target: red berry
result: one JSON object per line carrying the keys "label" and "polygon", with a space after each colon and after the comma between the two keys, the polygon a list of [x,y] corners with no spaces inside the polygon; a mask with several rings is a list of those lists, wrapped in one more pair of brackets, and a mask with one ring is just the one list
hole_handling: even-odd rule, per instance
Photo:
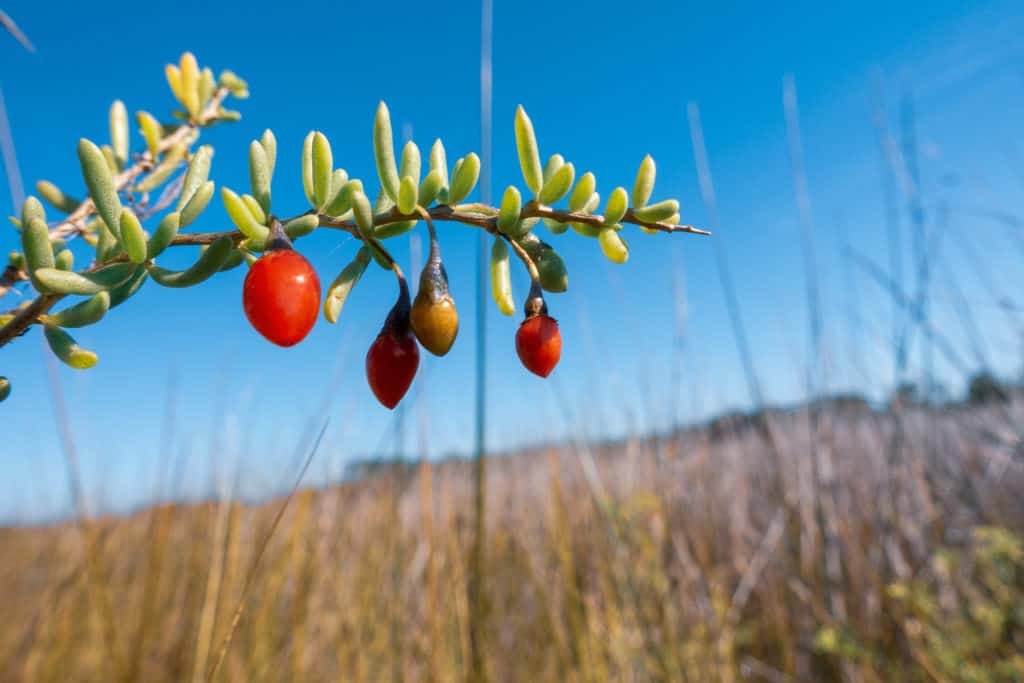
{"label": "red berry", "polygon": [[396,336],[385,329],[378,336],[368,351],[366,358],[366,371],[369,384],[376,398],[389,409],[393,409],[405,395],[417,371],[419,360],[419,352],[415,338],[410,334]]}
{"label": "red berry", "polygon": [[309,262],[299,253],[291,249],[278,249],[267,252],[252,265],[245,280],[243,292],[243,306],[248,320],[258,332],[271,342],[280,346],[288,347],[296,344],[306,337],[316,322],[320,304],[320,284],[316,273]]}
{"label": "red berry", "polygon": [[560,358],[562,342],[557,322],[552,318],[546,315],[536,315],[526,319],[520,326],[516,335],[516,349],[522,363],[528,370],[541,377],[547,377],[557,364]]}

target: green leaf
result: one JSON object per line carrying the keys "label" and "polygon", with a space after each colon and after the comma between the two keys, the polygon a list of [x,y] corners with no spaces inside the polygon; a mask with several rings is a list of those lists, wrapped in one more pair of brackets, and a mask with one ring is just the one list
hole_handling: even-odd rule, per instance
{"label": "green leaf", "polygon": [[418,196],[418,190],[415,179],[411,176],[404,176],[400,182],[398,205],[399,212],[406,215],[411,214],[415,209]]}
{"label": "green leaf", "polygon": [[[110,229],[115,232],[120,223],[121,206],[113,176],[102,153],[96,145],[83,137],[78,144],[78,154],[85,183],[99,214]],[[114,232],[115,237],[119,236]]]}
{"label": "green leaf", "polygon": [[537,142],[532,123],[521,105],[517,107],[515,118],[515,134],[519,159],[524,179],[527,185],[535,194],[541,191],[543,183],[543,175]]}
{"label": "green leaf", "polygon": [[162,161],[152,170],[148,176],[134,186],[134,190],[140,192],[145,192],[154,189],[168,179],[174,172],[184,157],[187,150],[186,146],[182,144],[176,144],[167,153]]}
{"label": "green leaf", "polygon": [[127,280],[134,273],[135,265],[128,263],[116,263],[96,272],[88,273],[81,273],[64,271],[53,268],[43,268],[37,271],[35,275],[46,288],[46,291],[62,294],[91,295],[113,288]]}
{"label": "green leaf", "polygon": [[501,313],[507,316],[515,315],[515,306],[512,294],[509,258],[509,250],[504,240],[496,236],[491,250],[490,267],[490,274],[492,289],[492,295]]}
{"label": "green leaf", "polygon": [[23,223],[23,228],[21,233],[22,247],[29,273],[32,278],[33,285],[42,292],[47,292],[45,285],[38,280],[36,275],[40,270],[53,269],[55,265],[54,257],[49,238],[48,230],[45,222],[34,215]]}
{"label": "green leaf", "polygon": [[199,109],[201,110],[209,101],[216,89],[216,83],[211,69],[207,67],[201,70],[197,89],[198,93]]}
{"label": "green leaf", "polygon": [[159,284],[166,287],[177,288],[193,286],[204,281],[220,270],[222,266],[229,256],[233,248],[232,240],[227,237],[221,237],[202,252],[198,260],[188,269],[181,271],[171,271],[155,266],[148,267],[150,277]]}
{"label": "green leaf", "polygon": [[449,180],[445,148],[440,138],[437,138],[431,148],[429,163],[431,171],[438,171],[442,179],[442,188],[447,188],[449,184]]}
{"label": "green leaf", "polygon": [[360,232],[364,239],[374,234],[373,213],[367,196],[361,191],[353,192],[352,200],[354,217]]}
{"label": "green leaf", "polygon": [[277,151],[277,143],[276,138],[270,129],[266,129],[261,138],[261,143],[264,148],[265,154],[267,158],[270,175],[273,176],[275,168]]}
{"label": "green leaf", "polygon": [[375,226],[374,236],[380,240],[389,239],[407,233],[419,222],[415,220],[406,220]]}
{"label": "green leaf", "polygon": [[249,157],[250,178],[253,196],[267,215],[271,213],[271,179],[268,161],[264,148],[258,141],[254,141],[250,144]]}
{"label": "green leaf", "polygon": [[547,247],[541,251],[541,256],[537,264],[542,288],[546,291],[557,293],[568,291],[568,274],[564,262],[554,249]]}
{"label": "green leaf", "polygon": [[142,264],[147,258],[147,246],[146,235],[138,218],[130,209],[125,208],[121,213],[120,226],[121,242],[131,261],[136,264]]}
{"label": "green leaf", "polygon": [[78,328],[93,324],[101,320],[110,308],[110,294],[105,290],[94,295],[88,299],[54,314],[46,315],[44,323],[63,328]]}
{"label": "green leaf", "polygon": [[68,214],[72,213],[80,206],[81,202],[66,194],[51,182],[43,180],[37,182],[36,187],[38,193],[45,201],[55,208]]}
{"label": "green leaf", "polygon": [[124,251],[119,243],[102,219],[97,218],[95,221],[95,228],[98,235],[96,249],[96,262],[101,263],[112,259],[124,253]]}
{"label": "green leaf", "polygon": [[54,264],[54,257],[49,239],[49,235],[46,223],[34,218],[24,224],[21,235],[22,247],[30,273],[43,268],[52,268]]}
{"label": "green leaf", "polygon": [[345,267],[328,288],[324,303],[324,316],[332,324],[336,323],[343,307],[352,290],[362,276],[371,258],[369,247],[363,246],[358,251],[355,258]]}
{"label": "green leaf", "polygon": [[63,329],[47,324],[44,328],[45,337],[52,351],[62,362],[75,369],[87,369],[96,365],[98,358],[96,354],[78,346],[74,339]]}
{"label": "green leaf", "polygon": [[313,153],[313,143],[316,132],[312,130],[304,139],[302,154],[302,177],[304,190],[307,200],[311,206],[316,207],[314,188]]}
{"label": "green leaf", "polygon": [[170,244],[176,236],[180,226],[180,217],[178,212],[171,212],[164,217],[153,234],[148,241],[146,259],[153,259],[164,251]]}
{"label": "green leaf", "polygon": [[566,163],[559,168],[544,185],[538,198],[541,204],[548,205],[554,204],[567,194],[572,186],[574,179],[574,167],[572,163]]}
{"label": "green leaf", "polygon": [[2,402],[10,396],[11,392],[11,384],[8,378],[0,375],[0,402]]}
{"label": "green leaf", "polygon": [[198,114],[200,109],[199,94],[199,70],[196,58],[191,52],[186,52],[181,56],[180,67],[181,95],[179,99],[188,112],[195,118]]}
{"label": "green leaf", "polygon": [[[582,235],[593,238],[598,238],[601,229],[588,223],[574,222],[569,225],[577,232]],[[601,197],[599,193],[593,192],[585,202],[583,206],[578,209],[578,213],[593,214],[600,204]]]}
{"label": "green leaf", "polygon": [[632,212],[634,217],[641,221],[650,222],[660,222],[679,212],[679,202],[673,199],[669,199],[643,207],[634,208]]}
{"label": "green leaf", "polygon": [[113,148],[108,145],[104,145],[100,148],[104,159],[112,175],[119,173],[120,169],[118,162],[114,156]]}
{"label": "green leaf", "polygon": [[389,112],[385,103],[381,100],[376,114],[373,135],[374,150],[378,174],[383,188],[393,201],[397,201],[399,186],[399,176],[395,160],[391,125]]}
{"label": "green leaf", "polygon": [[497,226],[499,231],[514,238],[519,237],[526,232],[521,226],[520,216],[521,208],[521,195],[518,189],[514,186],[509,185],[506,189],[503,195],[497,219]]}
{"label": "green leaf", "polygon": [[68,249],[63,249],[55,254],[55,267],[60,270],[69,271],[73,270],[74,264],[74,254]]}
{"label": "green leaf", "polygon": [[645,207],[652,193],[655,182],[656,172],[656,167],[653,159],[649,154],[645,156],[640,165],[634,185],[632,196],[633,207]]}
{"label": "green leaf", "polygon": [[220,85],[225,88],[235,97],[239,99],[246,99],[249,95],[248,86],[247,82],[239,77],[233,72],[229,70],[223,70],[219,78]]}
{"label": "green leaf", "polygon": [[567,223],[562,223],[553,219],[547,218],[543,218],[542,221],[547,229],[553,234],[562,234],[568,230],[569,226]]}
{"label": "green leaf", "polygon": [[156,159],[159,151],[159,145],[163,135],[161,126],[157,119],[145,111],[139,111],[136,115],[136,119],[146,143],[148,152],[153,159]]}
{"label": "green leaf", "polygon": [[[464,158],[458,158],[453,167],[450,178],[454,178],[458,176],[464,163]],[[450,195],[450,183],[448,189],[445,190],[443,200],[442,198],[442,203],[449,206],[454,206],[456,202],[452,202]]]}
{"label": "green leaf", "polygon": [[212,158],[213,148],[208,145],[202,145],[193,155],[185,174],[182,185],[182,189],[177,201],[175,209],[181,212],[199,189],[207,182]]}
{"label": "green leaf", "polygon": [[343,169],[340,168],[333,171],[331,178],[329,195],[330,199],[328,203],[333,200],[341,189],[349,180],[347,172]]}
{"label": "green leaf", "polygon": [[596,185],[596,179],[593,173],[588,171],[579,180],[570,197],[568,204],[571,211],[576,212],[582,210],[590,199],[594,192]]}
{"label": "green leaf", "polygon": [[600,230],[599,241],[602,251],[607,258],[614,263],[619,264],[625,263],[628,259],[628,247],[625,242],[614,227],[605,227]]}
{"label": "green leaf", "polygon": [[312,163],[314,208],[320,209],[327,203],[330,198],[331,181],[333,170],[333,161],[331,148],[328,139],[321,132],[316,132],[313,139],[312,150]]}
{"label": "green leaf", "polygon": [[475,187],[479,177],[480,167],[480,158],[472,152],[461,159],[461,163],[457,164],[454,170],[449,191],[449,205],[456,205],[468,197]]}
{"label": "green leaf", "polygon": [[551,178],[565,163],[564,157],[557,153],[550,156],[543,169],[543,183],[547,184]]}
{"label": "green leaf", "polygon": [[206,181],[195,193],[190,200],[180,212],[180,227],[184,227],[195,221],[201,213],[205,210],[213,196],[215,187],[214,181]]}
{"label": "green leaf", "polygon": [[127,110],[122,100],[115,100],[110,109],[109,116],[109,121],[111,144],[118,169],[123,169],[128,158],[129,148],[129,134]]}
{"label": "green leaf", "polygon": [[530,258],[535,262],[539,261],[545,246],[538,236],[532,232],[515,239],[515,240],[527,253]]}
{"label": "green leaf", "polygon": [[363,186],[361,181],[357,179],[353,179],[346,182],[335,195],[331,202],[322,211],[329,216],[336,217],[343,215],[352,208],[352,198],[355,192],[364,192]]}
{"label": "green leaf", "polygon": [[182,101],[181,76],[179,66],[172,64],[167,64],[165,67],[165,72],[166,78],[174,96],[180,101]]}
{"label": "green leaf", "polygon": [[257,223],[241,198],[231,190],[225,187],[221,192],[224,205],[230,219],[240,231],[250,239],[264,241],[269,234],[269,229],[264,225]]}
{"label": "green leaf", "polygon": [[31,220],[37,220],[46,225],[46,216],[45,209],[38,199],[32,196],[28,196],[24,201],[22,207],[21,220],[20,222],[22,227]]}
{"label": "green leaf", "polygon": [[610,225],[619,223],[625,214],[628,207],[628,196],[626,190],[621,187],[616,187],[610,195],[605,208],[604,216],[606,225]]}
{"label": "green leaf", "polygon": [[266,225],[267,221],[267,216],[255,198],[248,194],[243,194],[241,197],[242,201],[254,220],[261,225]]}
{"label": "green leaf", "polygon": [[283,229],[290,239],[294,240],[307,235],[314,231],[319,225],[319,218],[317,214],[305,214],[289,221],[283,225]]}
{"label": "green leaf", "polygon": [[221,266],[218,272],[225,272],[233,269],[239,266],[247,260],[246,255],[248,252],[242,249],[233,249],[229,254],[227,258]]}
{"label": "green leaf", "polygon": [[121,304],[137,292],[148,278],[148,272],[144,266],[137,266],[132,275],[123,283],[109,290],[110,298],[110,308],[113,308]]}
{"label": "green leaf", "polygon": [[385,213],[396,206],[396,202],[392,200],[382,188],[378,193],[376,200],[373,206],[373,211],[374,215]]}
{"label": "green leaf", "polygon": [[440,171],[436,169],[432,169],[424,179],[419,188],[417,203],[421,206],[428,207],[435,201],[444,187],[445,181]]}
{"label": "green leaf", "polygon": [[415,183],[419,185],[421,172],[421,155],[418,146],[411,140],[407,142],[403,148],[399,173],[400,178],[412,177]]}

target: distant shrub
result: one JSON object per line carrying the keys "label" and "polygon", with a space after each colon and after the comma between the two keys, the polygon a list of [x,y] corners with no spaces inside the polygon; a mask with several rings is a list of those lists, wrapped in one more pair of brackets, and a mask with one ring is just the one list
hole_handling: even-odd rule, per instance
{"label": "distant shrub", "polygon": [[970,404],[975,405],[994,403],[1005,403],[1009,401],[1009,392],[1006,386],[989,372],[982,372],[973,376],[970,381],[967,394],[967,399]]}

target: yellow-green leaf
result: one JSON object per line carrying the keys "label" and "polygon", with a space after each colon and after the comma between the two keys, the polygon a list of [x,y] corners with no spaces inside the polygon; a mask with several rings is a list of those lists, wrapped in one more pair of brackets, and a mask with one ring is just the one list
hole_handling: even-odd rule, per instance
{"label": "yellow-green leaf", "polygon": [[412,213],[415,209],[418,196],[418,190],[415,179],[411,176],[404,176],[400,182],[398,202],[397,206],[400,213],[408,215]]}
{"label": "yellow-green leaf", "polygon": [[543,183],[543,174],[537,142],[532,123],[521,105],[517,107],[515,118],[515,134],[519,159],[524,179],[528,187],[535,193],[540,193]]}
{"label": "yellow-green leaf", "polygon": [[568,204],[570,210],[574,212],[582,210],[590,199],[594,192],[596,185],[596,179],[593,173],[588,171],[578,181],[570,197]]}
{"label": "yellow-green leaf", "polygon": [[374,150],[378,174],[384,191],[391,197],[393,201],[397,201],[400,180],[395,160],[390,115],[386,104],[381,100],[376,114],[373,134]]}
{"label": "yellow-green leaf", "polygon": [[619,264],[625,263],[628,259],[628,247],[625,242],[621,237],[618,230],[613,227],[606,227],[601,230],[598,238],[602,251],[607,258],[614,263]]}
{"label": "yellow-green leaf", "polygon": [[78,151],[82,172],[87,188],[100,216],[112,231],[116,230],[120,223],[121,205],[112,173],[99,147],[83,137],[79,142]]}
{"label": "yellow-green leaf", "polygon": [[634,185],[632,196],[632,202],[634,207],[645,207],[652,193],[655,182],[656,172],[656,167],[653,159],[650,155],[646,155],[640,165]]}
{"label": "yellow-green leaf", "polygon": [[118,169],[123,169],[128,158],[129,148],[129,133],[127,111],[124,103],[120,100],[115,100],[110,109],[109,120],[111,143]]}
{"label": "yellow-green leaf", "polygon": [[567,194],[572,186],[574,179],[574,167],[572,163],[565,163],[558,169],[544,185],[539,195],[539,200],[541,204],[548,205],[554,204]]}
{"label": "yellow-green leaf", "polygon": [[504,240],[496,236],[491,250],[490,267],[490,273],[492,289],[492,295],[501,313],[507,316],[512,316],[515,312],[515,306],[512,294],[509,259],[509,250]]}
{"label": "yellow-green leaf", "polygon": [[621,187],[616,187],[610,195],[605,208],[604,216],[606,225],[610,225],[618,223],[625,214],[628,207],[628,196],[626,190]]}
{"label": "yellow-green leaf", "polygon": [[130,260],[137,265],[143,263],[147,257],[147,239],[141,223],[132,210],[126,208],[121,211],[120,226],[121,242]]}
{"label": "yellow-green leaf", "polygon": [[271,177],[265,149],[259,141],[254,141],[250,144],[249,157],[250,178],[252,194],[263,209],[265,213],[270,214],[271,210]]}
{"label": "yellow-green leaf", "polygon": [[460,164],[456,164],[451,181],[449,192],[448,205],[455,205],[467,198],[475,187],[479,177],[480,167],[480,158],[472,152],[462,159]]}
{"label": "yellow-green leaf", "polygon": [[80,206],[81,202],[65,193],[54,184],[48,181],[43,180],[37,182],[36,187],[38,193],[45,201],[55,208],[68,214],[72,213]]}
{"label": "yellow-green leaf", "polygon": [[399,178],[412,177],[416,184],[420,183],[421,165],[421,156],[418,146],[410,139],[403,148],[399,173]]}
{"label": "yellow-green leaf", "polygon": [[70,335],[61,328],[50,325],[45,325],[44,330],[45,336],[52,351],[62,362],[75,369],[87,369],[96,365],[98,358],[96,354],[80,347]]}

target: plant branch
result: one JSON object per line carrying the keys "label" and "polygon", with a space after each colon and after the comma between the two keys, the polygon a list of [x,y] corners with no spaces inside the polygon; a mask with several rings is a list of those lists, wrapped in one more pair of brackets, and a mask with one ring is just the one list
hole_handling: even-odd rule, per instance
{"label": "plant branch", "polygon": [[523,247],[519,243],[505,235],[500,235],[505,239],[525,265],[531,279],[531,283],[538,283],[540,278],[538,269]]}
{"label": "plant branch", "polygon": [[[225,88],[218,88],[197,119],[181,125],[175,131],[161,139],[158,146],[158,154],[166,151],[185,140],[200,127],[217,119],[219,108],[230,92]],[[67,239],[81,234],[85,227],[85,220],[96,212],[95,205],[90,197],[86,197],[77,208],[65,218],[54,225],[49,230],[50,240]],[[141,176],[153,170],[159,160],[148,150],[137,156],[136,162],[115,176],[115,187],[119,193]],[[0,297],[3,297],[16,283],[28,279],[23,269],[8,267],[0,276]],[[0,347],[5,343],[0,333]]]}
{"label": "plant branch", "polygon": [[[428,209],[418,206],[412,214],[402,214],[395,208],[373,216],[374,227],[404,220],[426,220],[433,236],[434,232],[433,221],[449,221],[480,228],[492,234],[500,234],[497,229],[498,208],[480,203],[468,203],[455,206],[438,205]],[[44,293],[27,306],[9,312],[14,317],[0,328],[0,347],[22,334],[64,296]],[[581,223],[600,228],[605,226],[604,216],[552,208],[530,200],[521,210],[519,219],[544,218],[564,223]],[[161,141],[159,148],[162,152],[185,140],[195,130],[216,118],[218,109],[228,93],[227,89],[219,88],[197,120],[183,125]],[[382,254],[399,279],[400,286],[404,285],[404,275],[392,257],[375,237],[363,237],[354,219],[342,220],[320,213],[318,226],[348,232]],[[79,234],[84,227],[84,219],[96,211],[93,202],[87,198],[73,213],[49,230],[51,239]],[[237,230],[214,232],[178,234],[168,246],[208,246],[224,236],[230,238],[236,245],[247,237]],[[711,233],[691,226],[641,220],[629,209],[620,222],[669,233],[687,233],[707,236]],[[139,157],[137,162],[117,176],[115,180],[118,190],[124,189],[137,177],[153,169],[156,159],[147,151]],[[8,267],[0,277],[0,297],[16,282],[28,279],[23,269]],[[526,267],[533,281],[540,279],[536,266],[518,243],[505,237]],[[91,267],[87,272],[93,272],[125,258],[119,257]]]}
{"label": "plant branch", "polygon": [[[492,234],[497,234],[497,209],[483,204],[464,204],[453,207],[440,205],[406,215],[394,209],[374,216],[374,225],[379,226],[403,220],[425,219],[460,223],[483,229]],[[9,312],[15,317],[0,329],[0,347],[23,333],[64,296],[61,295],[41,295],[29,306]],[[605,226],[603,216],[550,208],[530,202],[521,210],[521,219],[536,217],[547,218],[566,223],[585,223],[599,228]],[[320,227],[345,231],[379,250],[401,281],[405,280],[400,269],[380,242],[374,238],[364,239],[354,220],[341,220],[320,214]],[[236,244],[245,239],[245,235],[237,230],[215,232],[178,234],[169,246],[198,246],[209,245],[223,237],[228,237]],[[621,222],[672,233],[682,232],[703,235],[711,233],[691,226],[638,220],[629,210]],[[91,200],[85,200],[83,207],[88,203],[89,211],[80,214],[81,207],[50,232],[72,228],[93,210]],[[506,239],[525,265],[533,281],[539,278],[535,264],[516,241]],[[142,172],[135,169],[148,160],[145,154],[143,159],[118,177],[118,186],[123,187],[128,181],[122,182],[125,177],[133,178]],[[92,272],[125,259],[120,257],[92,267],[86,272]],[[210,104],[221,101],[224,90],[219,90]],[[0,282],[0,296],[5,291]],[[286,223],[296,217],[281,220]],[[163,141],[179,133],[180,129]],[[190,131],[192,126],[182,126]]]}
{"label": "plant branch", "polygon": [[[225,88],[218,88],[196,120],[185,123],[161,140],[158,146],[158,153],[164,152],[184,141],[200,127],[216,119],[219,108],[230,92]],[[65,219],[50,229],[50,239],[65,238],[78,234],[84,229],[84,219],[96,212],[92,199],[87,197],[78,208]],[[148,150],[139,156],[136,162],[115,177],[115,186],[119,193],[138,177],[152,170],[157,163],[157,159]]]}

